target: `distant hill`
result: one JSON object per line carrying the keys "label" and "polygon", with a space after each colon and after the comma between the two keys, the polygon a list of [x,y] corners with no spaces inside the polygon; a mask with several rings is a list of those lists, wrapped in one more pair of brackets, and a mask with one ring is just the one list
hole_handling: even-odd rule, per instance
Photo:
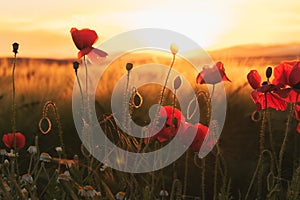
{"label": "distant hill", "polygon": [[300,43],[292,43],[291,44],[287,44],[265,45],[255,44],[243,45],[233,46],[231,47],[208,51],[211,56],[214,57],[225,57],[223,56],[230,57],[300,57]]}

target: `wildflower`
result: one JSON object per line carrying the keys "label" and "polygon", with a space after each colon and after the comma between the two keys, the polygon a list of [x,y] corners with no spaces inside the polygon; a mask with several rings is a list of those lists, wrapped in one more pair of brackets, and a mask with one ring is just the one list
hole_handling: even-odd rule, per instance
{"label": "wildflower", "polygon": [[57,180],[58,184],[61,180],[66,181],[70,181],[71,179],[70,175],[68,175],[64,173],[60,174],[59,173]]}
{"label": "wildflower", "polygon": [[16,55],[18,52],[19,44],[15,42],[15,43],[12,44],[13,48],[13,51]]}
{"label": "wildflower", "polygon": [[88,185],[87,185],[83,187],[80,186],[78,189],[78,194],[84,197],[90,197],[92,198],[96,196],[101,196],[101,193],[96,191],[92,186]]}
{"label": "wildflower", "polygon": [[6,156],[7,155],[7,151],[4,149],[0,149],[0,155],[2,156]]}
{"label": "wildflower", "polygon": [[276,85],[278,85],[282,88],[284,88],[282,90],[278,91],[278,93],[285,101],[290,102],[296,102],[300,101],[300,61],[285,61],[287,62],[283,62],[274,68],[274,79],[272,83]]}
{"label": "wildflower", "polygon": [[30,154],[34,154],[33,155],[37,153],[37,146],[29,146],[27,150]]}
{"label": "wildflower", "polygon": [[26,188],[22,188],[21,193],[22,191],[22,194],[26,197],[28,197],[28,192]]}
{"label": "wildflower", "polygon": [[105,164],[104,164],[100,167],[100,171],[103,171],[101,172],[105,171],[108,166]]}
{"label": "wildflower", "polygon": [[17,154],[12,148],[10,151],[10,152],[7,153],[7,156],[10,158],[14,158],[19,156],[18,152]]}
{"label": "wildflower", "polygon": [[176,90],[181,86],[182,82],[181,78],[182,77],[178,76],[174,79],[174,89]]}
{"label": "wildflower", "polygon": [[5,159],[4,161],[4,165],[7,166],[9,166],[10,163],[9,160]]}
{"label": "wildflower", "polygon": [[[181,111],[175,108],[173,114],[173,107],[171,106],[163,106],[159,112],[159,122],[158,127],[151,127],[150,131],[157,131],[159,127],[161,130],[150,138],[146,138],[146,142],[156,139],[160,142],[165,142],[169,140],[175,136],[181,124],[185,122],[184,116],[182,115]],[[164,124],[160,124],[164,121],[165,121]]]}
{"label": "wildflower", "polygon": [[97,41],[98,37],[97,33],[93,30],[87,29],[83,29],[79,30],[76,28],[71,28],[71,30],[70,30],[73,41],[74,42],[76,47],[80,50],[78,53],[78,58],[80,58],[89,53],[93,50],[95,53],[101,57],[106,57],[107,55],[107,53],[99,49],[93,48],[92,45]]}
{"label": "wildflower", "polygon": [[270,83],[266,82],[261,83],[261,77],[257,71],[258,70],[252,70],[248,73],[247,78],[250,85],[250,86],[255,90],[251,92],[251,95],[252,99],[256,105],[257,110],[263,110],[267,108],[272,108],[278,110],[285,110],[287,105],[286,104],[284,100],[277,94],[274,92],[279,90],[280,88],[277,86],[273,84],[268,84]]}
{"label": "wildflower", "polygon": [[173,55],[176,55],[178,53],[179,49],[177,45],[173,43],[170,45],[170,49]]}
{"label": "wildflower", "polygon": [[198,123],[194,125],[189,123],[185,123],[185,130],[183,134],[182,135],[183,139],[182,137],[183,142],[190,138],[191,132],[195,132],[196,134],[193,140],[193,141],[189,147],[190,150],[194,152],[198,152],[200,149],[204,140],[209,133],[209,131],[208,127],[200,123]]}
{"label": "wildflower", "polygon": [[[6,146],[11,149],[14,149],[16,146],[16,149],[20,149],[24,147],[25,143],[25,137],[22,133],[18,132],[14,133],[8,133],[3,135],[2,140],[5,145]],[[14,141],[16,142],[14,145]]]}
{"label": "wildflower", "polygon": [[[4,182],[2,183],[4,187],[7,192],[10,192],[11,189],[7,183],[8,182]],[[3,191],[1,187],[0,188],[0,193],[4,192]]]}
{"label": "wildflower", "polygon": [[60,153],[58,154],[62,153],[62,147],[56,147],[55,149],[57,153]]}
{"label": "wildflower", "polygon": [[33,177],[29,174],[24,174],[23,176],[22,174],[21,183],[27,183],[32,184],[33,182]]}
{"label": "wildflower", "polygon": [[52,158],[48,153],[41,153],[40,155],[40,159],[39,160],[43,162],[51,162]]}
{"label": "wildflower", "polygon": [[121,191],[119,192],[115,195],[115,198],[118,200],[124,200],[126,193]]}
{"label": "wildflower", "polygon": [[231,82],[225,73],[225,69],[224,66],[222,62],[217,62],[213,67],[209,67],[207,66],[203,67],[202,71],[199,73],[196,79],[196,82],[199,84],[216,84],[222,81],[227,81]]}
{"label": "wildflower", "polygon": [[160,194],[159,192],[159,196],[164,197],[168,197],[169,195],[168,191],[164,189],[161,189]]}

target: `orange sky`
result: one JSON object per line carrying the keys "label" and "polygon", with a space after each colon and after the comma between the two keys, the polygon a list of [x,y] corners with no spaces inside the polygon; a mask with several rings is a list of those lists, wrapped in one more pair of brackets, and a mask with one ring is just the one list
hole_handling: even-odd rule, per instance
{"label": "orange sky", "polygon": [[159,0],[146,1],[136,0],[121,1],[111,0],[107,1],[101,0],[62,0],[43,1],[33,0],[9,0],[1,3],[0,12],[0,56],[12,56],[11,45],[15,41],[20,43],[20,56],[33,57],[64,58],[76,57],[77,50],[73,43],[69,32],[71,27],[84,28],[90,28],[96,30],[100,38],[95,46],[105,40],[119,33],[138,28],[144,28],[148,27],[169,29],[181,33],[194,40],[200,45],[208,49],[214,49],[238,44],[261,43],[266,44],[300,42],[300,0],[294,0],[188,0],[167,0],[163,1]]}

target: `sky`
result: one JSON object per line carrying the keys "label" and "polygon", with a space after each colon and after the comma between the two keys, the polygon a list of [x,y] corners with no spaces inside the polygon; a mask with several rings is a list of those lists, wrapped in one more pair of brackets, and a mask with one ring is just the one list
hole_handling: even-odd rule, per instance
{"label": "sky", "polygon": [[19,55],[25,57],[62,58],[74,58],[77,54],[77,50],[71,38],[70,31],[71,27],[94,29],[100,37],[95,46],[123,32],[141,28],[162,28],[178,32],[190,38],[206,49],[210,50],[244,44],[280,44],[300,42],[300,0],[294,0],[170,0],[153,0],[149,1],[133,0],[122,1],[112,0],[62,0],[43,1],[39,0],[10,0],[1,3],[0,12],[0,56],[12,56],[12,43],[17,41],[20,45]]}

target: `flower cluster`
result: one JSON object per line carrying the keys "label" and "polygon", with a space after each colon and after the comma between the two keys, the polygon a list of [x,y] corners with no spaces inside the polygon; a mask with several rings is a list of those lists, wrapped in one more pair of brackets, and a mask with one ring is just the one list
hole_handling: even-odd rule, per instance
{"label": "flower cluster", "polygon": [[[254,90],[251,93],[252,98],[256,106],[258,111],[263,110],[270,108],[278,110],[286,110],[287,107],[287,103],[296,103],[300,101],[300,61],[284,61],[274,68],[274,78],[271,83],[269,79],[272,74],[272,68],[269,67],[266,72],[267,81],[262,82],[261,77],[257,71],[258,70],[252,70],[248,73],[247,78],[250,85]],[[295,109],[295,115],[297,120],[300,121],[299,116],[299,105],[296,104]],[[299,124],[297,130],[300,134],[300,129]]]}

